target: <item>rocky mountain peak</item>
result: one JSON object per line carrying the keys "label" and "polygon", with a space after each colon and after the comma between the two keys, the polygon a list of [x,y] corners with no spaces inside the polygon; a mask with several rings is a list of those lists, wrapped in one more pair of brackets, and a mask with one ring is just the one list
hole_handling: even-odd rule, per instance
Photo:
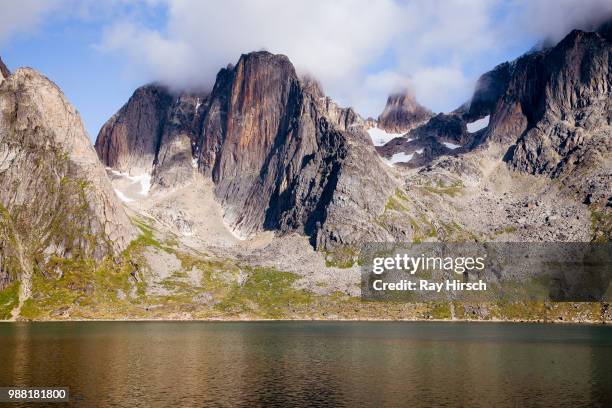
{"label": "rocky mountain peak", "polygon": [[127,103],[110,119],[106,122],[100,131],[96,140],[95,149],[103,163],[120,171],[135,173],[151,172],[153,163],[156,159],[167,111],[173,100],[173,96],[165,87],[155,84],[139,87]]}
{"label": "rocky mountain peak", "polygon": [[116,256],[135,236],[135,231],[123,209],[117,201],[104,169],[97,157],[78,113],[55,84],[34,70],[21,67],[0,84],[0,282],[15,279],[14,272],[26,273],[35,270],[45,271],[50,264],[59,259],[72,258],[93,258],[99,260],[107,256]]}
{"label": "rocky mountain peak", "polygon": [[573,30],[555,45],[533,50],[510,62],[503,63],[481,76],[471,100],[460,108],[447,115],[439,115],[410,131],[407,137],[397,138],[378,149],[386,157],[399,153],[414,154],[406,166],[417,167],[427,164],[440,155],[458,155],[477,149],[491,147],[496,160],[504,160],[512,170],[558,179],[569,193],[583,202],[600,208],[612,206],[612,187],[609,175],[612,171],[612,133],[611,122],[612,100],[610,93],[612,86],[612,43],[610,35],[610,23],[606,23],[596,32]]}
{"label": "rocky mountain peak", "polygon": [[5,79],[9,77],[10,73],[10,72],[7,67],[2,60],[0,56],[0,83]]}
{"label": "rocky mountain peak", "polygon": [[420,105],[411,91],[405,89],[405,91],[392,94],[388,97],[385,108],[378,119],[378,127],[384,129],[389,132],[396,133],[403,133],[423,123],[433,116],[432,112]]}
{"label": "rocky mountain peak", "polygon": [[[103,126],[96,143],[99,156],[109,166],[120,169],[123,163],[139,163],[153,169],[154,188],[172,188],[191,181],[196,171],[213,181],[215,196],[222,206],[226,223],[239,235],[247,236],[261,230],[300,231],[309,235],[314,246],[327,246],[361,239],[361,235],[347,233],[355,222],[362,224],[384,210],[384,204],[375,198],[393,191],[391,181],[365,133],[363,120],[351,108],[341,108],[325,95],[316,81],[298,77],[288,57],[263,51],[241,55],[238,63],[220,70],[210,95],[201,95],[196,104],[189,102],[186,93],[171,98],[171,103],[138,90],[123,108]],[[358,174],[376,174],[379,180],[369,185],[354,185]],[[373,222],[364,227],[364,235],[371,231],[373,239],[386,233]],[[347,225],[339,225],[340,218]],[[353,214],[363,214],[354,219]]]}

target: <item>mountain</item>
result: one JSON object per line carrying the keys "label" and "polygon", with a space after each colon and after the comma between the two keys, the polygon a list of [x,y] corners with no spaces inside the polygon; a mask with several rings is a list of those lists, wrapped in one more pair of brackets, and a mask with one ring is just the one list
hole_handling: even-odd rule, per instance
{"label": "mountain", "polygon": [[[32,69],[22,67],[0,82],[0,288],[5,288],[16,280],[21,281],[22,292],[29,296],[29,281],[34,273],[50,276],[62,274],[65,261],[71,259],[93,259],[99,261],[108,256],[113,257],[123,250],[135,236],[134,229],[122,206],[118,203],[105,171],[98,159],[78,114],[55,84]],[[3,77],[8,70],[2,69]]]}
{"label": "mountain", "polygon": [[359,301],[360,267],[357,260],[364,242],[562,242],[609,241],[611,235],[610,78],[610,29],[605,27],[596,32],[574,31],[555,46],[531,51],[514,61],[503,63],[481,77],[471,100],[452,112],[434,115],[419,105],[409,93],[392,95],[378,122],[363,120],[353,109],[337,106],[314,78],[298,76],[288,57],[260,51],[242,55],[236,63],[220,70],[212,89],[174,91],[156,83],[138,88],[122,108],[101,128],[93,150],[77,113],[54,84],[31,69],[0,70],[0,319],[9,316],[33,319],[78,318],[308,318],[457,318],[542,320],[556,314],[564,320],[610,321],[610,312],[604,304],[571,304],[521,305],[456,303],[409,304]]}
{"label": "mountain", "polygon": [[495,155],[503,158],[510,168],[523,173],[545,176],[558,183],[578,200],[606,212],[612,205],[612,179],[612,134],[611,119],[612,99],[609,92],[612,87],[612,45],[609,24],[594,32],[574,30],[555,46],[530,52],[513,61],[502,64],[480,77],[471,101],[450,114],[436,116],[426,123],[412,130],[404,137],[392,140],[378,150],[387,157],[400,152],[411,153],[420,149],[422,153],[405,165],[412,167],[426,165],[442,155],[458,155],[474,150],[497,149]]}
{"label": "mountain", "polygon": [[365,131],[363,120],[351,109],[340,108],[323,94],[319,85],[310,78],[300,79],[287,57],[266,52],[255,52],[241,56],[237,64],[220,70],[211,93],[195,95],[189,92],[174,95],[154,84],[138,89],[124,107],[104,125],[96,141],[96,149],[100,158],[107,166],[126,172],[152,171],[154,188],[169,188],[179,186],[192,178],[193,173],[197,172],[214,181],[214,192],[224,211],[225,220],[238,234],[246,237],[263,230],[273,230],[283,233],[298,231],[307,234],[317,248],[357,242],[366,239],[390,239],[389,234],[373,220],[384,211],[385,201],[378,199],[393,193],[395,185],[383,163],[379,159]]}
{"label": "mountain", "polygon": [[513,62],[507,87],[492,113],[490,130],[483,136],[485,140],[510,145],[505,157],[511,167],[520,171],[547,176],[560,182],[569,189],[576,192],[581,200],[612,206],[612,181],[610,177],[612,170],[612,99],[609,92],[612,87],[612,43],[610,37],[601,32],[586,32],[575,30],[554,47],[529,54]]}
{"label": "mountain", "polygon": [[433,113],[418,103],[412,92],[408,91],[393,94],[388,97],[385,108],[378,118],[378,127],[392,133],[403,133],[422,124],[432,117]]}

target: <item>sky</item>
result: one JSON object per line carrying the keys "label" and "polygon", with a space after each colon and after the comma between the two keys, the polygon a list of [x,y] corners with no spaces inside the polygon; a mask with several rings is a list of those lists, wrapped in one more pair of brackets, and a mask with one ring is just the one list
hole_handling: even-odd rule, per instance
{"label": "sky", "polygon": [[300,75],[310,74],[320,81],[326,94],[344,106],[353,106],[361,115],[375,117],[381,112],[389,93],[410,89],[421,103],[436,112],[450,111],[470,99],[477,77],[502,62],[514,59],[535,46],[557,42],[573,28],[591,29],[612,15],[612,0],[383,0],[133,0],[3,0],[0,15],[0,56],[12,71],[22,65],[33,67],[57,83],[80,113],[91,138],[95,138],[101,126],[123,105],[138,86],[157,80],[176,90],[191,88],[211,89],[218,69],[237,61],[241,53],[262,50],[288,55]]}

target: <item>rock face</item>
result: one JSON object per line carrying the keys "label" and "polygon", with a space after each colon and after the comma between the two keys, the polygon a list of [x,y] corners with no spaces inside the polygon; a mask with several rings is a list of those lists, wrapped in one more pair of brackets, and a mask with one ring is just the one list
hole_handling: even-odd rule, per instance
{"label": "rock face", "polygon": [[0,83],[5,79],[9,77],[10,73],[10,72],[6,66],[3,62],[1,58],[0,59]]}
{"label": "rock face", "polygon": [[60,259],[80,257],[99,260],[108,255],[115,255],[126,247],[135,234],[132,226],[122,207],[118,204],[104,169],[97,157],[78,114],[55,84],[32,69],[21,68],[0,83],[0,286],[5,285],[26,269],[46,273],[48,267]]}
{"label": "rock face", "polygon": [[[471,101],[450,114],[434,116],[429,122],[412,130],[406,137],[393,140],[378,150],[386,157],[399,152],[411,153],[422,148],[423,153],[414,157],[408,165],[415,167],[425,164],[441,154],[449,154],[448,149],[440,149],[440,142],[452,142],[463,147],[452,152],[462,153],[481,146],[496,145],[505,151],[504,159],[514,170],[546,176],[559,180],[583,200],[603,206],[612,206],[612,156],[612,115],[612,58],[611,25],[607,24],[595,32],[573,31],[554,47],[528,53],[514,61],[500,65],[480,78]],[[490,116],[489,126],[475,133],[466,132],[466,124]]]}
{"label": "rock face", "polygon": [[411,92],[407,91],[405,92],[393,94],[388,97],[385,108],[378,119],[378,127],[392,133],[402,133],[410,130],[425,122],[433,116],[433,113],[419,104]]}
{"label": "rock face", "polygon": [[121,171],[134,172],[150,172],[158,151],[163,130],[166,120],[166,112],[172,102],[172,97],[166,89],[160,86],[151,85],[138,88],[125,106],[103,126],[96,140],[95,147],[101,160],[109,166]]}
{"label": "rock face", "polygon": [[512,63],[506,62],[499,65],[492,70],[482,75],[478,80],[476,84],[474,93],[469,103],[456,111],[466,122],[470,122],[491,114],[495,109],[497,103],[504,94],[510,81],[512,69]]}
{"label": "rock face", "polygon": [[452,155],[468,151],[474,140],[474,135],[468,133],[465,121],[458,114],[438,114],[424,124],[409,131],[406,136],[394,138],[384,145],[375,147],[382,156],[389,158],[398,153],[412,154],[412,158],[403,166],[410,167],[418,167],[430,163],[433,159],[443,155]]}
{"label": "rock face", "polygon": [[612,115],[612,44],[609,30],[602,29],[598,32],[573,31],[554,47],[525,55],[510,65],[510,79],[504,93],[499,99],[491,117],[491,124],[485,136],[486,141],[509,146],[505,158],[513,169],[534,174],[541,174],[557,179],[586,200],[603,205],[612,205]]}
{"label": "rock face", "polygon": [[[95,147],[104,164],[122,170],[129,170],[133,167],[153,168],[155,187],[171,187],[187,180],[195,169],[213,180],[217,198],[225,210],[225,219],[237,233],[246,236],[262,230],[299,231],[306,233],[317,248],[355,242],[366,238],[382,240],[389,234],[372,220],[384,210],[385,198],[394,191],[393,183],[365,133],[362,119],[353,110],[340,108],[324,95],[319,85],[311,79],[299,79],[288,57],[257,51],[241,56],[237,64],[220,71],[210,95],[194,96],[187,93],[177,96],[171,104],[159,104],[160,97],[152,98],[138,90],[130,100],[101,130]],[[156,115],[149,114],[163,105],[165,110]]]}

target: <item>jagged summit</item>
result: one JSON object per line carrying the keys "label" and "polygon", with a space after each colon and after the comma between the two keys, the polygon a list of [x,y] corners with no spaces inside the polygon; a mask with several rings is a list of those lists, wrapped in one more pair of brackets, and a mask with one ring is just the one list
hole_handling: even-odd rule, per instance
{"label": "jagged summit", "polygon": [[423,123],[433,116],[432,112],[419,104],[411,91],[405,89],[405,91],[392,94],[388,97],[385,108],[378,118],[378,127],[392,133],[403,133]]}
{"label": "jagged summit", "polygon": [[[502,63],[480,77],[471,101],[449,115],[458,119],[446,121],[457,130],[443,126],[427,134],[442,141],[453,139],[472,148],[483,144],[498,143],[507,149],[506,160],[516,169],[532,173],[559,175],[588,157],[595,158],[588,153],[582,160],[577,158],[590,146],[596,151],[607,150],[610,138],[609,115],[611,100],[610,95],[612,67],[610,63],[611,41],[601,33],[606,32],[603,27],[601,32],[588,32],[574,30],[555,46],[535,52],[530,52],[511,62]],[[470,132],[470,123],[486,118],[489,125],[479,132]],[[408,137],[416,148],[415,140],[426,129],[432,129],[432,124],[424,124],[421,129],[414,129]],[[406,145],[398,140],[381,149],[389,155],[402,150],[393,146]],[[470,136],[462,126],[454,126],[456,121],[465,123]],[[591,163],[590,167],[598,167]]]}
{"label": "jagged summit", "polygon": [[[170,99],[167,92],[147,86],[139,89],[119,112],[104,125],[96,142],[97,153],[105,164],[123,171],[152,170],[154,188],[171,188],[191,182],[195,172],[213,180],[216,197],[224,209],[226,222],[239,234],[246,236],[262,230],[300,231],[310,236],[313,244],[318,247],[359,240],[368,235],[372,238],[387,238],[387,233],[374,222],[372,218],[384,210],[384,203],[375,198],[392,191],[392,183],[365,133],[364,120],[351,109],[338,107],[313,80],[299,78],[288,57],[267,52],[253,52],[241,56],[237,64],[220,70],[210,94],[193,96],[185,93]],[[356,183],[360,179],[366,179],[375,173],[379,179],[374,183]]]}

